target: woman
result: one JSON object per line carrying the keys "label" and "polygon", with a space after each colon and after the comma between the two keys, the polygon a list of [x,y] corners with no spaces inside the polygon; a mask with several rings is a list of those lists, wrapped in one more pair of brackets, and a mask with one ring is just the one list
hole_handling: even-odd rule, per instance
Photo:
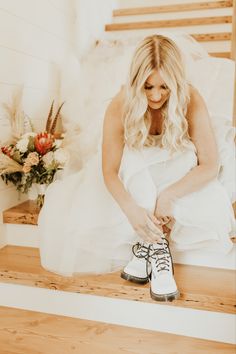
{"label": "woman", "polygon": [[[128,263],[120,274],[125,279],[141,283],[147,282],[151,272],[151,296],[154,300],[165,301],[178,298],[179,294],[173,275],[173,265],[167,239],[168,232],[175,247],[182,250],[201,247],[220,250],[226,253],[233,247],[229,237],[233,222],[233,211],[225,190],[217,180],[218,166],[217,148],[207,109],[201,95],[186,80],[180,51],[172,40],[160,35],[154,35],[146,38],[140,43],[134,54],[127,83],[112,101],[107,109],[104,122],[102,150],[102,174],[99,160],[95,155],[82,171],[69,177],[66,181],[56,182],[49,188],[39,220],[42,235],[40,248],[42,265],[46,268],[61,274],[70,275],[77,272],[94,272],[98,273],[120,269],[122,264]],[[59,192],[64,205],[59,205],[52,211],[52,196]],[[67,205],[68,215],[64,214]],[[134,255],[131,260],[131,247]]]}

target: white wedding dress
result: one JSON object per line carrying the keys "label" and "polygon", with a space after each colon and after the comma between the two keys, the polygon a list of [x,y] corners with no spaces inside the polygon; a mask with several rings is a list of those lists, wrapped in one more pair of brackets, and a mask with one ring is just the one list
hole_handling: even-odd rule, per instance
{"label": "white wedding dress", "polygon": [[[132,256],[131,245],[139,239],[121,210],[104,185],[101,167],[101,152],[100,147],[88,156],[81,169],[72,173],[68,167],[61,179],[54,182],[47,189],[44,206],[41,210],[38,221],[40,236],[40,253],[42,266],[50,271],[67,276],[77,273],[103,273],[118,270],[125,266]],[[203,188],[176,201],[173,207],[175,221],[171,230],[171,246],[179,250],[187,250],[197,248],[202,248],[227,254],[232,248],[230,237],[234,231],[234,216],[231,204],[235,199],[234,176],[233,129],[231,125],[232,109],[233,63],[226,59],[209,58],[194,40],[194,51],[189,47],[189,53],[195,54],[188,61],[189,76],[194,85],[200,90],[207,102],[218,142],[221,169],[218,178],[210,182]],[[144,148],[140,151],[131,150],[125,145],[118,177],[140,206],[153,210],[159,193],[168,186],[182,177],[198,163],[193,144],[184,152],[177,152],[172,155],[166,150],[158,147]],[[114,62],[107,66],[104,50],[106,43],[100,44],[104,47],[101,56],[101,48],[96,48],[89,54],[85,69],[88,74],[88,62],[94,72],[93,60],[102,63],[101,67],[97,66],[97,74],[95,82],[99,82],[99,75],[108,75],[118,70],[117,49],[123,56],[126,48],[132,48],[134,39],[130,42],[117,43],[118,48],[113,48]],[[100,92],[101,97],[93,108],[84,106],[84,116],[89,119],[90,115],[94,118],[98,113],[97,134],[99,138],[102,124],[101,114],[107,104],[110,92],[115,93],[109,84],[106,92]],[[222,92],[217,92],[218,86],[214,83],[219,81],[223,87]],[[205,80],[205,68],[209,69],[210,80]],[[111,48],[107,47],[107,56],[111,59]],[[81,136],[89,138],[89,131],[85,131]],[[193,75],[193,67],[199,71]]]}

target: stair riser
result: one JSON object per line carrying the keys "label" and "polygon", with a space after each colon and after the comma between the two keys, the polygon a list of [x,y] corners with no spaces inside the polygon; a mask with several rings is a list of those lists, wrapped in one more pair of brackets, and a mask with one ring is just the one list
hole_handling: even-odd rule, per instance
{"label": "stair riser", "polygon": [[2,306],[24,309],[72,317],[128,326],[132,327],[165,332],[199,338],[234,344],[235,342],[236,324],[234,315],[199,310],[195,310],[164,305],[157,303],[143,303],[125,300],[107,298],[103,297],[57,291],[18,285],[0,283],[0,302]]}
{"label": "stair riser", "polygon": [[200,43],[202,47],[206,49],[209,52],[230,52],[231,50],[231,42],[229,41],[214,41],[210,42],[202,42]]}
{"label": "stair riser", "polygon": [[5,244],[10,245],[21,246],[30,247],[34,247],[38,248],[39,246],[39,240],[38,227],[33,225],[13,224],[4,224],[4,234]]}
{"label": "stair riser", "polygon": [[115,23],[138,22],[147,21],[163,20],[180,19],[191,18],[202,17],[200,18],[215,16],[231,16],[232,14],[232,8],[224,8],[220,9],[216,9],[202,10],[193,11],[175,12],[151,14],[140,15],[120,16],[114,16],[112,22]]}
{"label": "stair riser", "polygon": [[[231,42],[232,41],[228,40],[220,41],[206,41],[200,42],[201,46],[208,52],[230,52],[231,50]],[[157,31],[150,33],[143,34],[143,36],[142,37],[143,29],[141,32],[137,31],[136,34],[139,34],[140,32],[140,39],[145,37],[147,35],[155,33],[161,33],[161,31]],[[111,35],[110,33],[110,38],[114,38],[117,34],[117,37],[121,38],[124,35],[119,32],[119,34],[113,33],[113,31]]]}
{"label": "stair riser", "polygon": [[[192,251],[182,252],[173,251],[173,256],[175,263],[194,265],[205,266],[209,267],[218,268],[231,269],[236,270],[236,244],[235,244],[230,254],[226,255],[217,254],[196,250]],[[39,246],[40,235],[39,235],[37,226],[29,225],[5,224],[4,227],[4,239],[2,239],[2,245],[11,245],[29,247],[34,247],[38,248]]]}

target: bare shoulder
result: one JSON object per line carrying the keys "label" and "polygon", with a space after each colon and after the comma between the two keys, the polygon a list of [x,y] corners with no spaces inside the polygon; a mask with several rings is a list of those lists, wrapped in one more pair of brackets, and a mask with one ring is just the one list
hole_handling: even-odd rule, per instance
{"label": "bare shoulder", "polygon": [[109,122],[116,125],[117,126],[115,127],[120,126],[120,128],[123,128],[122,117],[123,117],[124,109],[124,87],[122,86],[119,92],[115,95],[110,103],[106,109],[105,118],[104,124],[107,124]]}
{"label": "bare shoulder", "polygon": [[191,119],[192,114],[191,113],[203,112],[207,113],[207,108],[205,102],[203,98],[197,89],[191,85],[189,85],[189,94],[190,98],[187,109],[187,118]]}

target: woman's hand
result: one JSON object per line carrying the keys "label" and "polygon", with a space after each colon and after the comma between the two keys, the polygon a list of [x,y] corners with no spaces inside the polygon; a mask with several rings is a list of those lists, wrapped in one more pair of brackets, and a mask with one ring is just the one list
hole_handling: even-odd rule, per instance
{"label": "woman's hand", "polygon": [[170,193],[163,191],[159,196],[157,200],[154,214],[157,219],[162,223],[160,224],[165,224],[169,222],[172,217],[173,219],[173,204],[175,200],[175,199]]}
{"label": "woman's hand", "polygon": [[161,225],[157,218],[152,213],[141,207],[137,206],[131,208],[130,209],[126,214],[130,223],[136,232],[144,241],[144,242],[151,243],[161,242],[162,240],[163,234],[163,230]]}

